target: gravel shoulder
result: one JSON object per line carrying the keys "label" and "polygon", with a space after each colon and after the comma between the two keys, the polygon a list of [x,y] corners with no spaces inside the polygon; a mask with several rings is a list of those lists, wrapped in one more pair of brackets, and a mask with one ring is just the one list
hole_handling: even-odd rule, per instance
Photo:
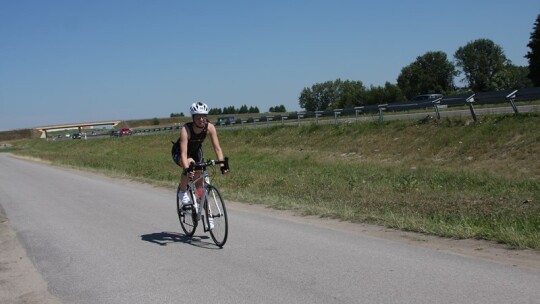
{"label": "gravel shoulder", "polygon": [[48,291],[46,283],[39,272],[35,268],[33,263],[28,256],[24,248],[17,238],[15,232],[11,227],[4,211],[0,205],[0,303],[9,304],[56,304],[61,302]]}

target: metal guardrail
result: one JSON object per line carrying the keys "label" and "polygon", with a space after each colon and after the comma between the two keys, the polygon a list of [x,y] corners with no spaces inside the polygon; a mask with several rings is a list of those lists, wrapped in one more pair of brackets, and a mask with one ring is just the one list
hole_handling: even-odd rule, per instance
{"label": "metal guardrail", "polygon": [[[460,106],[468,106],[471,115],[474,121],[477,121],[477,113],[506,113],[509,111],[493,110],[484,110],[480,111],[474,108],[475,105],[510,104],[513,112],[517,115],[519,112],[515,102],[540,100],[540,87],[515,90],[507,90],[490,92],[474,93],[469,93],[444,97],[432,100],[417,102],[407,102],[387,103],[350,108],[321,111],[311,111],[290,113],[286,115],[264,115],[259,117],[239,118],[225,123],[221,122],[213,122],[217,126],[225,127],[228,126],[237,127],[246,124],[251,124],[259,126],[284,125],[299,125],[313,122],[316,124],[323,123],[354,122],[372,120],[385,120],[384,112],[405,112],[419,110],[433,109],[437,119],[441,118],[440,114],[442,109]],[[133,129],[133,134],[137,134],[141,135],[147,133],[180,130],[180,125],[137,129]],[[425,117],[426,113],[410,114],[395,113],[402,119],[416,119]],[[530,108],[530,111],[538,111],[539,106]],[[459,111],[456,115],[463,115],[465,112]]]}
{"label": "metal guardrail", "polygon": [[396,112],[420,110],[433,108],[436,114],[438,119],[440,119],[440,109],[461,106],[468,106],[472,117],[476,122],[477,118],[474,105],[510,104],[514,113],[519,114],[515,102],[521,101],[529,101],[540,100],[540,86],[533,88],[526,88],[518,90],[507,90],[477,93],[467,93],[459,95],[446,96],[432,100],[417,102],[406,102],[386,103],[375,105],[370,105],[352,108],[328,110],[323,111],[303,112],[290,113],[286,115],[268,115],[255,118],[239,118],[232,122],[222,123],[218,123],[217,126],[238,125],[242,125],[246,123],[280,121],[283,125],[285,120],[297,120],[299,124],[301,119],[315,119],[316,124],[322,118],[326,117],[329,118],[333,117],[336,122],[340,116],[355,116],[357,121],[360,114],[378,114],[379,120],[384,120],[384,112]]}

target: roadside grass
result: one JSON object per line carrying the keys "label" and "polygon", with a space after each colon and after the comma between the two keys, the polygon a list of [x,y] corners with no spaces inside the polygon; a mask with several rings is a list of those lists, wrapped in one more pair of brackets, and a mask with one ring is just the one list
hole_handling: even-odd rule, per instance
{"label": "roadside grass", "polygon": [[[346,221],[371,223],[398,229],[455,238],[475,238],[503,243],[512,248],[540,249],[540,113],[518,115],[482,116],[480,123],[472,124],[462,118],[447,118],[437,123],[419,124],[415,121],[392,121],[292,127],[229,128],[219,129],[222,148],[230,158],[232,171],[226,178],[214,173],[213,183],[220,187],[226,199],[267,205],[279,209],[295,210],[304,214],[335,218]],[[178,181],[180,170],[170,159],[171,142],[179,135],[173,132],[156,135],[80,140],[48,141],[32,140],[18,142],[9,150],[13,153],[44,159],[56,164],[98,171],[117,176],[155,184],[174,189]],[[213,157],[211,146],[207,141],[205,148],[208,157]]]}

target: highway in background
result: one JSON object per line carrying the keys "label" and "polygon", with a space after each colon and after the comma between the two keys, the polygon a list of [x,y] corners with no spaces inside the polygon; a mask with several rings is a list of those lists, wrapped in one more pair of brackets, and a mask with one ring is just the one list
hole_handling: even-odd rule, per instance
{"label": "highway in background", "polygon": [[[277,126],[297,126],[317,124],[327,124],[350,123],[385,120],[415,120],[420,123],[422,120],[429,121],[434,121],[437,113],[429,111],[410,113],[396,112],[383,112],[382,115],[369,114],[342,117],[338,115],[333,118],[326,117],[317,119],[301,117],[296,119],[272,117],[272,120],[262,121],[256,117],[254,122],[247,122],[228,124],[219,124],[213,121],[219,129],[254,128]],[[133,135],[146,135],[155,134],[161,132],[179,132],[180,125],[172,126],[156,126],[140,128],[132,128]],[[513,109],[510,107],[495,107],[491,108],[481,108],[473,110],[477,116],[488,115],[513,114]],[[95,129],[95,130],[83,132],[77,139],[88,139],[110,137],[121,137],[118,135],[112,136],[111,130],[104,130]],[[441,119],[448,117],[463,117],[473,119],[470,110],[453,110],[443,109],[440,113]],[[535,112],[540,111],[540,105],[518,106],[519,113]],[[51,137],[47,140],[67,140],[73,138],[73,134],[69,133],[64,133]]]}

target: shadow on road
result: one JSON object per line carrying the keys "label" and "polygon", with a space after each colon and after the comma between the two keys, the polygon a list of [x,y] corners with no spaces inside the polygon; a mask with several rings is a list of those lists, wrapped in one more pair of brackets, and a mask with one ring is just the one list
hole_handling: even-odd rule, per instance
{"label": "shadow on road", "polygon": [[161,246],[165,246],[172,243],[184,243],[203,248],[214,249],[220,249],[219,247],[215,246],[213,242],[202,241],[210,238],[207,236],[195,236],[189,237],[183,234],[175,232],[156,232],[158,233],[153,233],[141,235],[141,240],[157,244]]}

